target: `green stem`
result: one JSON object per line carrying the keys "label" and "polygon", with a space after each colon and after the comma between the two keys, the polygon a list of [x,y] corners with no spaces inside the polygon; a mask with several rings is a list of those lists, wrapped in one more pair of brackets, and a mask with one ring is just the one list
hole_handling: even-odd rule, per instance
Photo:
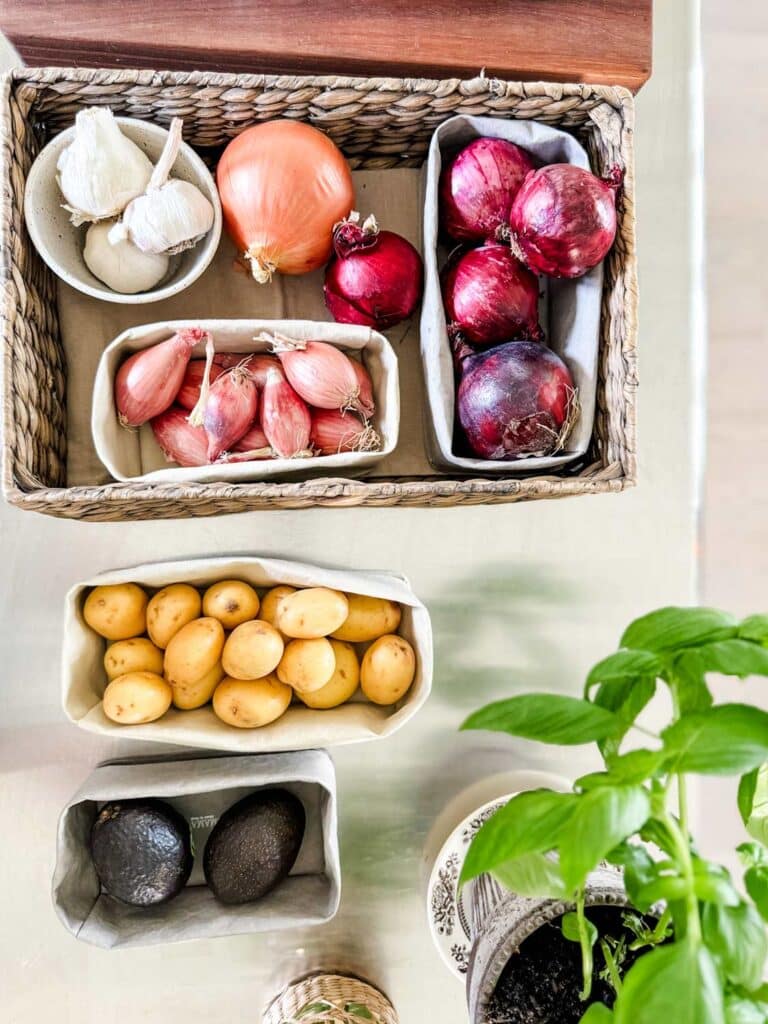
{"label": "green stem", "polygon": [[592,989],[593,961],[593,950],[586,924],[585,913],[585,895],[583,887],[577,894],[577,918],[579,938],[582,956],[583,984],[580,999],[585,1002],[590,997]]}

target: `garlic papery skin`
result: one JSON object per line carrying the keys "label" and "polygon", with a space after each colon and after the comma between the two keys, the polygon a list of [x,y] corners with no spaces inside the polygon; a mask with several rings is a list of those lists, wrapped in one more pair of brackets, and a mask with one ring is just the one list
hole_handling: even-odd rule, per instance
{"label": "garlic papery skin", "polygon": [[96,107],[80,111],[76,117],[74,139],[61,153],[57,162],[57,182],[66,202],[63,207],[70,212],[72,223],[76,225],[116,217],[131,200],[145,191],[153,173],[152,163],[140,148],[123,134],[110,109]]}
{"label": "garlic papery skin", "polygon": [[122,219],[110,232],[110,241],[116,243],[128,237],[142,252],[175,254],[193,246],[214,226],[214,208],[204,194],[192,183],[179,179],[168,178],[181,143],[182,119],[174,118],[170,126],[167,141],[144,194],[132,200],[125,209]]}
{"label": "garlic papery skin", "polygon": [[114,291],[123,294],[134,294],[152,289],[167,275],[169,263],[168,255],[143,253],[127,238],[114,245],[108,238],[112,225],[108,223],[94,223],[87,231],[83,256],[87,267],[94,275]]}

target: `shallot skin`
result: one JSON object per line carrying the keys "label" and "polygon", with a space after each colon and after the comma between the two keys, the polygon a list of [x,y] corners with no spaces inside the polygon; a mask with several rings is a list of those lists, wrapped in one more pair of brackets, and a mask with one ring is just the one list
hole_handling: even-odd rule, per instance
{"label": "shallot skin", "polygon": [[[176,397],[176,403],[190,412],[195,406],[200,398],[201,386],[205,372],[205,359],[192,359],[188,364],[179,390]],[[210,371],[210,384],[214,381],[224,372],[223,368],[214,361]]]}
{"label": "shallot skin", "polygon": [[585,169],[569,164],[552,164],[528,174],[512,205],[509,222],[512,248],[532,270],[557,278],[578,278],[600,263],[613,245],[617,227],[616,204],[617,185],[608,184]]}
{"label": "shallot skin", "polygon": [[495,237],[499,229],[506,227],[512,203],[526,176],[535,166],[532,156],[524,149],[506,140],[483,137],[474,140],[457,154],[442,171],[439,184],[439,208],[441,225],[452,238],[461,241],[481,241]]}
{"label": "shallot skin", "polygon": [[309,447],[311,418],[308,406],[285,379],[281,372],[269,369],[261,398],[260,424],[269,443],[279,457],[284,458],[303,457],[310,454]]}
{"label": "shallot skin", "polygon": [[208,439],[204,428],[191,425],[188,421],[186,410],[175,405],[153,418],[150,424],[157,442],[168,460],[174,462],[183,467],[198,467],[208,464],[207,450],[208,446]]}
{"label": "shallot skin", "polygon": [[449,266],[442,284],[445,311],[450,333],[460,333],[467,341],[479,346],[487,346],[518,338],[539,340],[542,334],[538,319],[539,286],[537,277],[514,257],[507,246],[494,242],[486,242],[483,246],[467,251]]}
{"label": "shallot skin", "polygon": [[562,448],[578,409],[574,383],[568,367],[555,353],[538,342],[524,340],[510,342],[462,359],[460,367],[461,378],[457,395],[458,420],[469,448],[478,457],[491,460],[511,460],[532,456],[548,455]]}
{"label": "shallot skin", "polygon": [[133,354],[120,367],[116,375],[114,387],[115,401],[121,424],[125,426],[139,426],[168,409],[173,403],[182,383],[194,347],[209,337],[208,332],[198,328],[184,328],[168,339]]}
{"label": "shallot skin", "polygon": [[258,409],[258,396],[256,386],[245,371],[236,367],[221,375],[211,386],[203,416],[203,424],[209,440],[208,451],[208,459],[212,463],[224,452],[230,449],[248,430],[256,417]]}

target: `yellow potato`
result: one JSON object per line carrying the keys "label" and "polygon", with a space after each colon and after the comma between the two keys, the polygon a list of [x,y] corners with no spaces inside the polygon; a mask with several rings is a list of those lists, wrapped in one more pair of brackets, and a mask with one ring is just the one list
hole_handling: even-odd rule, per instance
{"label": "yellow potato", "polygon": [[348,612],[348,604],[346,596],[341,592],[321,587],[317,587],[297,591],[280,602],[277,611],[276,626],[285,635],[293,638],[308,639],[324,637],[338,629],[346,619]]}
{"label": "yellow potato", "polygon": [[246,583],[238,580],[225,580],[212,585],[203,596],[203,614],[217,618],[226,629],[230,630],[249,620],[255,619],[259,612],[260,603],[258,595],[254,589]]}
{"label": "yellow potato", "polygon": [[179,683],[171,684],[173,693],[173,703],[175,707],[185,710],[201,707],[210,701],[217,686],[225,675],[221,662],[219,660],[209,672],[196,682],[183,684]]}
{"label": "yellow potato", "polygon": [[166,649],[164,663],[164,674],[169,683],[175,686],[195,684],[210,672],[221,658],[225,639],[223,627],[219,621],[211,617],[202,617],[186,624],[173,636]]}
{"label": "yellow potato", "polygon": [[313,692],[325,686],[331,679],[335,670],[335,653],[330,641],[325,638],[294,639],[286,645],[284,654],[277,668],[278,679],[304,692]]}
{"label": "yellow potato", "polygon": [[225,677],[215,690],[213,697],[213,711],[224,723],[241,728],[256,728],[267,725],[282,716],[291,702],[292,692],[290,687],[282,683],[272,674],[264,678],[255,680],[242,680]]}
{"label": "yellow potato", "polygon": [[145,632],[146,622],[147,595],[138,585],[131,583],[99,586],[91,591],[84,604],[83,613],[86,623],[101,636],[111,640],[121,640],[139,636]]}
{"label": "yellow potato", "polygon": [[200,616],[201,610],[201,599],[197,590],[189,584],[180,583],[171,585],[160,590],[150,599],[147,609],[147,630],[152,641],[159,647],[165,649],[173,637],[180,629]]}
{"label": "yellow potato", "polygon": [[117,723],[127,725],[148,723],[156,720],[166,713],[171,704],[172,692],[170,685],[160,676],[154,673],[140,671],[125,674],[111,681],[106,688],[103,698],[103,711],[108,718]]}
{"label": "yellow potato", "polygon": [[350,644],[332,639],[330,641],[335,657],[335,669],[330,681],[317,690],[309,692],[296,689],[297,695],[306,706],[315,709],[328,709],[336,707],[350,699],[357,689],[359,682],[360,668],[356,652]]}
{"label": "yellow potato", "polygon": [[332,634],[335,639],[353,643],[372,641],[386,634],[392,634],[397,631],[401,620],[401,606],[396,602],[385,599],[355,594],[347,594],[349,610],[348,616],[342,625]]}
{"label": "yellow potato", "polygon": [[281,585],[272,588],[264,595],[261,601],[260,614],[261,619],[273,625],[277,628],[277,616],[280,605],[283,600],[296,592],[296,588],[285,585]]}
{"label": "yellow potato", "polygon": [[144,671],[159,675],[163,674],[163,652],[148,639],[144,637],[138,637],[114,642],[108,648],[104,656],[104,665],[109,681],[131,672]]}
{"label": "yellow potato", "polygon": [[415,676],[416,662],[414,650],[408,641],[397,635],[386,635],[376,640],[366,651],[363,657],[361,667],[361,687],[366,697],[374,703],[380,705],[390,705],[396,703],[409,689]]}
{"label": "yellow potato", "polygon": [[282,637],[275,627],[261,620],[252,620],[236,627],[228,637],[224,646],[222,661],[226,674],[236,679],[247,680],[259,679],[272,673],[282,657],[284,645]]}

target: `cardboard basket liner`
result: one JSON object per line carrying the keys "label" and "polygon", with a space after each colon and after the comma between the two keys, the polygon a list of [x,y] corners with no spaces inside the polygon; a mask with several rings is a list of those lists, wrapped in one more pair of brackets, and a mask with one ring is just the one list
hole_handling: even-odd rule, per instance
{"label": "cardboard basket liner", "polygon": [[455,401],[455,374],[441,293],[440,270],[449,253],[439,243],[438,187],[442,163],[474,139],[481,136],[504,139],[527,149],[542,163],[570,163],[587,169],[591,168],[587,152],[572,135],[537,122],[460,115],[442,123],[432,137],[426,169],[423,225],[424,237],[425,287],[421,317],[421,347],[429,411],[427,445],[434,464],[467,472],[501,474],[552,471],[586,454],[592,435],[596,403],[603,267],[602,263],[578,280],[560,280],[539,276],[543,291],[540,311],[548,346],[564,360],[571,372],[579,395],[580,413],[562,453],[512,460],[489,460],[458,455],[454,451]]}
{"label": "cardboard basket liner", "polygon": [[[59,820],[52,894],[55,911],[66,928],[79,939],[102,948],[130,947],[316,925],[332,919],[338,909],[341,885],[337,828],[336,780],[333,762],[324,750],[257,756],[230,756],[97,766],[64,808]],[[165,904],[142,908],[123,904],[102,891],[90,854],[90,832],[99,809],[106,801],[156,797],[169,803],[190,823],[195,863],[188,883],[178,896]],[[259,789],[273,786],[286,789],[302,800],[306,813],[305,835],[298,857],[287,879],[254,903],[231,906],[219,902],[205,883],[201,862],[207,838],[221,814],[243,797]]]}
{"label": "cardboard basket liner", "polygon": [[[364,472],[393,451],[397,445],[400,413],[399,402],[398,361],[391,344],[383,335],[366,327],[300,320],[242,320],[204,319],[159,322],[128,329],[112,341],[100,358],[94,384],[91,426],[98,456],[114,478],[121,481],[138,480],[162,483],[258,480],[290,476],[299,473],[303,476],[333,472],[354,475]],[[169,338],[175,331],[186,327],[199,327],[212,332],[217,352],[270,352],[269,343],[253,339],[262,332],[278,333],[299,341],[320,340],[357,354],[371,375],[376,410],[371,422],[381,437],[382,447],[378,452],[347,452],[311,458],[275,459],[198,467],[180,467],[169,463],[156,441],[149,423],[136,430],[120,426],[114,399],[114,379],[121,364],[131,354]],[[193,349],[192,358],[203,358],[205,345],[201,343]]]}
{"label": "cardboard basket liner", "polygon": [[[431,623],[428,611],[413,593],[406,579],[391,574],[328,569],[303,563],[251,556],[235,556],[163,562],[103,573],[73,587],[66,596],[63,637],[62,676],[62,703],[69,719],[86,730],[116,738],[150,740],[198,748],[235,751],[243,753],[300,750],[371,740],[393,734],[414,716],[427,699],[432,683],[433,656]],[[86,624],[81,611],[87,590],[97,585],[133,582],[152,590],[180,581],[203,587],[227,578],[241,579],[260,589],[281,583],[298,587],[319,586],[398,601],[404,608],[399,632],[414,646],[417,662],[415,680],[404,698],[392,707],[380,707],[360,698],[333,709],[317,711],[295,702],[278,721],[257,729],[238,729],[217,719],[210,705],[190,711],[171,709],[159,720],[146,724],[125,726],[114,723],[103,714],[101,699],[108,680],[102,662],[107,643]]]}

